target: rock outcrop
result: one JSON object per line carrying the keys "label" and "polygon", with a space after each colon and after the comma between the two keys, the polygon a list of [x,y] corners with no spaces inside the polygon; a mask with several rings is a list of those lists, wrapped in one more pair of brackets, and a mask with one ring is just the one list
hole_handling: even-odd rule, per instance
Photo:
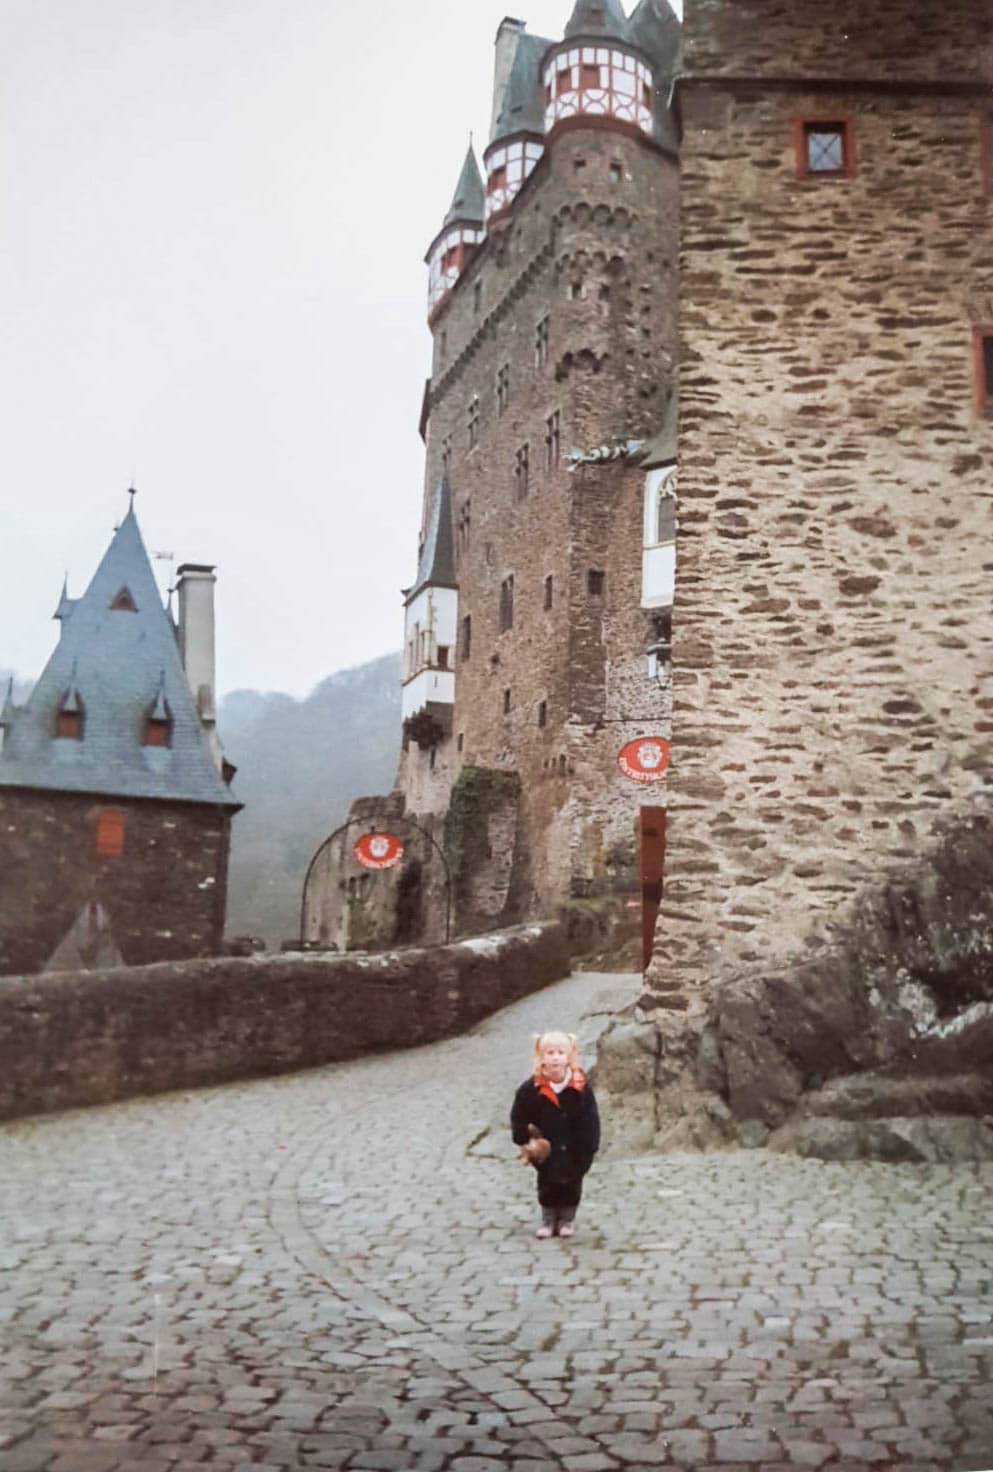
{"label": "rock outcrop", "polygon": [[[829,1159],[874,1158],[889,1160],[993,1159],[993,819],[977,813],[946,829],[933,851],[865,897],[835,922],[830,933],[810,934],[794,956],[775,971],[741,975],[714,987],[703,1009],[682,1019],[657,1012],[623,1019],[601,1044],[600,1088],[650,1121],[652,1144],[712,1147],[735,1141]],[[651,1094],[651,1113],[638,1109],[637,1101]]]}

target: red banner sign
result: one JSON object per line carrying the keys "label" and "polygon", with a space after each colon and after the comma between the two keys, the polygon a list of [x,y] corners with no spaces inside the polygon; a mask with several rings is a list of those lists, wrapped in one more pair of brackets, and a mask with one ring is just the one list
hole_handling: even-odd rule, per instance
{"label": "red banner sign", "polygon": [[357,862],[365,868],[375,870],[385,870],[393,867],[401,861],[404,855],[404,846],[401,840],[391,833],[373,831],[364,835],[355,843],[353,851]]}
{"label": "red banner sign", "polygon": [[618,764],[622,773],[631,780],[641,783],[654,783],[663,780],[669,761],[669,742],[663,738],[654,736],[644,736],[628,742],[618,754]]}

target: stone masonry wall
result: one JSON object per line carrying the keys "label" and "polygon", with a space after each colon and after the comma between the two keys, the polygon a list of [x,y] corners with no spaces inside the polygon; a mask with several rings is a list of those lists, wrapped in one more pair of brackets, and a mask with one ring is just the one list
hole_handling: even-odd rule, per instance
{"label": "stone masonry wall", "polygon": [[[220,953],[223,937],[231,818],[223,810],[191,804],[139,802],[109,798],[0,788],[0,974],[33,972],[42,968],[87,903],[97,900],[108,914],[113,937],[126,963],[133,965]],[[106,858],[96,855],[97,814],[110,807],[123,813],[124,845],[121,857]]]}
{"label": "stone masonry wall", "polygon": [[106,1102],[137,1094],[192,1087],[322,1065],[379,1049],[416,1046],[464,1031],[508,1003],[569,974],[569,952],[564,931],[556,925],[527,927],[449,947],[364,958],[223,958],[74,975],[69,973],[0,979],[0,1118]]}
{"label": "stone masonry wall", "polygon": [[[651,977],[656,990],[683,989],[774,961],[808,933],[829,937],[832,914],[879,871],[914,855],[937,823],[987,791],[993,769],[993,625],[990,618],[993,512],[993,423],[976,411],[972,328],[993,318],[992,199],[983,192],[979,126],[990,92],[957,85],[979,75],[993,81],[989,3],[845,5],[828,10],[812,0],[695,0],[686,7],[688,78],[680,90],[685,127],[679,560],[674,618],[675,727],[666,886]],[[796,118],[852,119],[858,164],[855,177],[798,178],[793,138]],[[797,72],[858,77],[862,86],[749,83],[749,72]]]}
{"label": "stone masonry wall", "polygon": [[[567,470],[568,450],[647,436],[658,427],[670,387],[675,355],[675,260],[678,223],[678,176],[675,162],[644,141],[610,129],[579,128],[556,135],[502,228],[495,228],[433,325],[435,348],[426,484],[435,485],[448,451],[458,560],[461,618],[472,617],[471,657],[457,660],[451,768],[455,780],[463,764],[518,773],[523,787],[518,835],[529,882],[527,913],[548,913],[565,897],[612,887],[619,851],[632,858],[636,815],[645,795],[618,775],[615,754],[626,739],[664,723],[665,695],[646,680],[649,619],[640,607],[643,473],[621,463]],[[500,631],[500,585],[514,578],[514,627]],[[546,419],[559,413],[560,462],[546,468]],[[528,444],[531,482],[523,495],[514,476],[516,451]],[[510,400],[501,414],[497,400],[497,373],[506,363],[510,370]],[[468,412],[474,396],[480,405],[479,443],[468,446]],[[548,361],[536,361],[536,331],[543,318],[548,322]],[[589,593],[589,572],[605,574],[603,594]]]}

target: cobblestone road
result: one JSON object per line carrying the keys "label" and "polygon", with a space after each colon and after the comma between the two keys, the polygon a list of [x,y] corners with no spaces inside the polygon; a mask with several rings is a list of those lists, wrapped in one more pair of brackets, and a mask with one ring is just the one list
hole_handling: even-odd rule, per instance
{"label": "cobblestone road", "polygon": [[533,1179],[512,1156],[468,1147],[506,1107],[525,1070],[531,1029],[573,1019],[617,981],[581,976],[513,1007],[466,1037],[412,1053],[369,1059],[287,1079],[172,1096],[8,1126],[0,1135],[1,1469],[9,1472],[191,1472],[208,1467],[398,1469],[468,1472],[678,1467],[725,1472],[792,1467],[891,1468],[906,1472],[993,1468],[993,1169],[826,1165],[752,1153],[605,1160],[594,1167],[574,1241],[534,1242]]}

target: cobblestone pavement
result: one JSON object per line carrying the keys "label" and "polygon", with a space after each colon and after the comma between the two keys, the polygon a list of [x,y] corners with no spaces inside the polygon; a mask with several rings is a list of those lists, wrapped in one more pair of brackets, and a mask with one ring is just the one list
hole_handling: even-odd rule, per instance
{"label": "cobblestone pavement", "polygon": [[512,1155],[470,1149],[525,1075],[529,1031],[575,1017],[624,981],[579,976],[447,1043],[278,1080],[177,1095],[7,1126],[0,1134],[1,1469],[12,1472],[192,1472],[206,1467],[400,1469],[461,1472],[683,1468],[722,1472],[799,1467],[889,1468],[907,1472],[993,1468],[993,1169],[828,1165],[750,1153],[606,1159],[593,1168],[575,1240],[536,1243],[532,1177]]}

